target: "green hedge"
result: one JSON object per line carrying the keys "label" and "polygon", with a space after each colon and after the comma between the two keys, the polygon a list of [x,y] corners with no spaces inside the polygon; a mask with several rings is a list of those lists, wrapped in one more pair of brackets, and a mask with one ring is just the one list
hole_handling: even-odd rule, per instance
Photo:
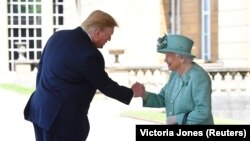
{"label": "green hedge", "polygon": [[[165,114],[164,112],[160,112],[156,110],[126,110],[128,111],[123,111],[121,112],[121,116],[133,118],[143,120],[157,123],[161,123],[165,124],[166,119]],[[248,124],[250,123],[246,121],[242,121],[231,119],[222,118],[214,117],[214,121],[216,125],[223,124],[223,125],[240,124]]]}
{"label": "green hedge", "polygon": [[2,83],[1,85],[0,83],[0,88],[10,91],[15,92],[20,94],[29,95],[34,91],[34,88],[26,87],[11,83]]}

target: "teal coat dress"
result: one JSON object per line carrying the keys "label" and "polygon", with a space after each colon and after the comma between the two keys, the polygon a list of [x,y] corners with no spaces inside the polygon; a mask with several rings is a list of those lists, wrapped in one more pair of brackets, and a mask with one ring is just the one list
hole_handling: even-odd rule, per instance
{"label": "teal coat dress", "polygon": [[201,67],[197,64],[195,62],[191,69],[182,76],[177,73],[173,71],[171,73],[168,82],[161,90],[158,94],[150,92],[146,92],[147,96],[146,100],[143,101],[143,107],[165,107],[166,111],[166,117],[172,116],[176,116],[178,124],[182,124],[182,121],[184,117],[185,113],[190,112],[187,118],[186,124],[191,125],[209,125],[214,124],[212,112],[211,97],[212,92],[211,85],[211,81],[210,77],[206,71]]}

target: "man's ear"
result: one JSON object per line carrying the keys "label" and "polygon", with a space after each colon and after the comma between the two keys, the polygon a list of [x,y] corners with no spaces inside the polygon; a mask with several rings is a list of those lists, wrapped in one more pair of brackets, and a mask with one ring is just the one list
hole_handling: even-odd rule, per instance
{"label": "man's ear", "polygon": [[101,32],[102,31],[98,28],[96,28],[94,32],[94,37],[97,38],[100,36]]}

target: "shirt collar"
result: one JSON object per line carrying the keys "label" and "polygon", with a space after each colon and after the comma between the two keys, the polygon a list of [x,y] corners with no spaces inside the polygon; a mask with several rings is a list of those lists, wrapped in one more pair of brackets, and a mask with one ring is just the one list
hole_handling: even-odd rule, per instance
{"label": "shirt collar", "polygon": [[89,37],[91,41],[93,41],[89,33],[87,32],[81,27],[81,29],[85,32],[86,32]]}

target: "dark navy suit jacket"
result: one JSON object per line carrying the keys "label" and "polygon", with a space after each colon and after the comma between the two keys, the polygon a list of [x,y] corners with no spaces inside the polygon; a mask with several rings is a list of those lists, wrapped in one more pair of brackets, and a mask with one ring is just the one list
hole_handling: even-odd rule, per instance
{"label": "dark navy suit jacket", "polygon": [[110,78],[105,71],[105,64],[104,59],[100,51],[93,45],[89,36],[81,27],[74,28],[76,29],[58,31],[51,36],[46,45],[39,63],[36,86],[36,90],[31,96],[25,108],[24,113],[24,118],[38,125],[44,129],[54,131],[60,134],[64,134],[77,133],[82,134],[80,130],[84,125],[88,126],[88,119],[83,117],[87,115],[90,104],[95,94],[97,89],[107,96],[115,99],[125,104],[129,104],[133,96],[133,91],[127,87],[121,86]]}

